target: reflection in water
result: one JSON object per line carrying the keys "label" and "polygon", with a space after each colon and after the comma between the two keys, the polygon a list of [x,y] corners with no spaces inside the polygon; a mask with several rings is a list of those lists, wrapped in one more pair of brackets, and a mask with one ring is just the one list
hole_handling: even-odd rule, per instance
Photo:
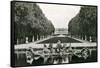
{"label": "reflection in water", "polygon": [[58,55],[56,56],[52,56],[46,57],[43,59],[47,61],[43,64],[55,64],[68,63],[69,62],[68,57],[69,56],[64,56]]}
{"label": "reflection in water", "polygon": [[39,52],[34,51],[34,49],[30,48],[26,50],[28,51],[24,51],[27,53],[23,54],[21,53],[15,54],[16,64],[16,66],[20,66],[31,65],[39,65],[52,64],[56,64],[69,63],[73,63],[88,62],[95,62],[96,61],[97,53],[96,55],[96,50],[92,51],[91,52],[90,54],[90,49],[86,48],[78,49],[74,49],[71,47],[65,47],[65,44],[62,46],[61,47],[59,42],[59,46],[57,48],[53,48],[51,43],[49,46],[49,48],[45,45],[43,50],[41,51],[43,52],[37,51]]}

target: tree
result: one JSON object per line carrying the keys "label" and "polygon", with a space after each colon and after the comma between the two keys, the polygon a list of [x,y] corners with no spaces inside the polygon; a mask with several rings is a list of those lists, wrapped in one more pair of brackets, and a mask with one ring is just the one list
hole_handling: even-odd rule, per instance
{"label": "tree", "polygon": [[18,42],[16,42],[18,39],[19,43],[25,43],[25,38],[28,37],[28,41],[31,42],[32,42],[32,41],[33,36],[35,41],[38,39],[40,39],[40,36],[49,35],[53,32],[54,32],[55,29],[52,23],[52,22],[47,19],[42,11],[39,6],[35,3],[28,3],[16,2],[15,5],[15,23],[14,21],[15,25],[15,44]]}
{"label": "tree", "polygon": [[[97,34],[97,7],[95,6],[82,6],[78,14],[73,18],[71,20],[69,23],[69,28],[68,29],[70,33],[75,35],[76,34],[77,34],[83,38],[84,40],[86,35],[88,41],[90,36],[91,36],[96,38]],[[93,38],[93,40],[94,40],[94,39]]]}

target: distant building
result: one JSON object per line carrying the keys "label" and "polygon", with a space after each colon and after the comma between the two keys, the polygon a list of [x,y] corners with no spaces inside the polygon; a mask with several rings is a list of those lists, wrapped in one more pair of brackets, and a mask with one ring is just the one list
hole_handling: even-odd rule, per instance
{"label": "distant building", "polygon": [[68,34],[68,29],[66,28],[56,28],[55,30],[55,34]]}

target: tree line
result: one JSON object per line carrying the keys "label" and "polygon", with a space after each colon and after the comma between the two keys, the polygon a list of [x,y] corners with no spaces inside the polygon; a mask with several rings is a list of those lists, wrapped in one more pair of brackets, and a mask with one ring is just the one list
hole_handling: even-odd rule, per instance
{"label": "tree line", "polygon": [[97,7],[95,6],[81,6],[81,8],[79,12],[75,17],[71,19],[68,25],[68,30],[70,34],[78,37],[84,40],[87,39],[85,40],[90,40],[90,36],[92,40],[92,41],[96,41],[97,35]]}
{"label": "tree line", "polygon": [[16,1],[15,6],[14,10],[15,14],[14,18],[15,16],[14,27],[15,33],[14,37],[15,35],[14,39],[14,43],[16,44],[20,44],[25,43],[26,39],[26,37],[28,38],[28,42],[32,42],[33,39],[35,41],[47,36],[52,34],[53,32],[54,34],[55,29],[52,23],[49,19],[47,19],[39,6],[35,3],[21,3],[17,2]]}

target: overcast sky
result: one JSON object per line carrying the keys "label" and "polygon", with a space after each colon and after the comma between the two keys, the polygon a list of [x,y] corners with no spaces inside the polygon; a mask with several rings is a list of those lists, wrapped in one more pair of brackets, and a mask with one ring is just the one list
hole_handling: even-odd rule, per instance
{"label": "overcast sky", "polygon": [[72,18],[79,12],[80,8],[80,6],[64,5],[60,5],[52,4],[38,4],[47,18],[52,21],[53,24],[55,28],[68,28],[68,24],[71,19]]}

